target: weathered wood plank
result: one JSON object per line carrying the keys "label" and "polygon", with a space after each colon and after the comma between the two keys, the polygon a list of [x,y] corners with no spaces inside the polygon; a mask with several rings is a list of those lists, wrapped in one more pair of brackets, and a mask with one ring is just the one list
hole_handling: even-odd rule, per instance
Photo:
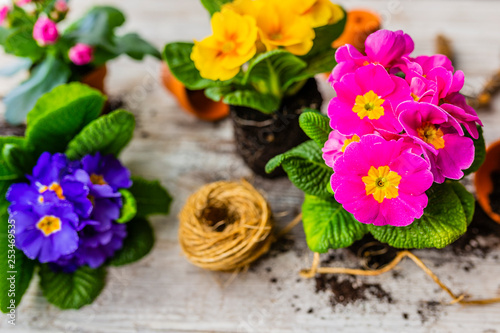
{"label": "weathered wood plank", "polygon": [[[124,162],[136,173],[149,178],[159,178],[175,197],[171,216],[152,219],[157,235],[157,243],[152,253],[141,262],[124,268],[110,269],[108,285],[96,303],[79,311],[62,312],[47,304],[34,282],[19,308],[18,326],[14,332],[235,332],[364,332],[497,332],[500,328],[500,305],[485,307],[472,307],[428,305],[427,301],[447,302],[448,298],[422,272],[409,262],[404,262],[397,270],[400,276],[389,275],[358,280],[370,283],[378,283],[395,299],[393,304],[374,299],[347,305],[330,306],[330,293],[315,293],[314,281],[298,279],[298,270],[310,264],[311,256],[305,243],[302,228],[298,227],[292,232],[295,242],[291,251],[261,261],[248,272],[240,274],[229,286],[221,287],[230,276],[203,271],[191,265],[182,257],[177,240],[177,215],[187,196],[205,183],[221,179],[252,178],[251,173],[235,154],[230,121],[213,124],[200,122],[183,113],[158,82],[158,63],[150,59],[142,64],[121,58],[110,66],[108,89],[111,96],[123,96],[129,108],[137,114],[139,124],[134,141],[124,154]],[[368,7],[381,12],[385,18],[387,28],[405,30],[414,37],[418,53],[432,53],[435,33],[443,33],[453,40],[457,55],[457,66],[465,71],[469,92],[477,91],[490,73],[500,67],[500,22],[497,17],[500,10],[500,1],[444,1],[352,0],[344,2],[347,8]],[[201,38],[207,34],[208,17],[197,0],[172,0],[156,1],[108,0],[109,4],[122,7],[130,18],[124,30],[136,30],[159,46],[169,41]],[[422,258],[454,290],[485,297],[499,294],[500,251],[498,247],[484,258],[473,256],[458,257],[450,251],[417,251]],[[264,192],[271,203],[274,212],[289,212],[276,222],[282,227],[299,211],[303,195],[286,180],[268,181],[253,177],[254,184]],[[494,112],[482,112],[487,141],[491,142],[500,136],[500,102],[497,98]],[[91,5],[102,1],[74,1],[71,16],[75,17]],[[13,79],[0,79],[0,93],[4,93],[22,78],[21,74]],[[344,251],[336,251],[344,254],[345,259],[332,264],[356,266],[355,258]],[[10,330],[3,319],[0,323],[0,331]],[[330,97],[334,94],[325,84],[322,90]],[[3,64],[8,58],[1,56]]]}

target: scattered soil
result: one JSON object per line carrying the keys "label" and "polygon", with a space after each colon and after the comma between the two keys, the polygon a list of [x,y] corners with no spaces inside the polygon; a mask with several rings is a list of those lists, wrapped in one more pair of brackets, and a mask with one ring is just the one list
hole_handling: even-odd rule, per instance
{"label": "scattered soil", "polygon": [[3,136],[24,136],[26,128],[26,124],[25,126],[24,124],[16,126],[8,124],[4,118],[0,119],[0,135]]}
{"label": "scattered soil", "polygon": [[419,306],[417,313],[420,319],[422,324],[423,324],[427,322],[432,319],[437,319],[442,311],[443,311],[444,305],[438,302],[434,301],[429,301],[427,302],[422,302]]}
{"label": "scattered soil", "polygon": [[231,106],[231,118],[233,121],[236,145],[238,154],[242,157],[248,166],[258,175],[268,178],[273,178],[285,176],[285,172],[281,168],[270,174],[265,173],[265,166],[270,159],[293,148],[309,139],[302,130],[299,125],[298,119],[304,108],[308,108],[319,109],[323,101],[321,94],[318,89],[315,79],[310,79],[297,94],[284,100],[280,109],[271,115],[267,115],[254,109],[236,106]]}
{"label": "scattered soil", "polygon": [[352,276],[349,276],[342,278],[338,276],[319,275],[315,277],[316,287],[316,293],[328,291],[332,293],[330,297],[330,302],[332,306],[341,305],[345,305],[363,300],[367,300],[370,298],[374,298],[380,301],[392,304],[394,301],[390,293],[389,293],[382,288],[380,284],[376,284],[364,283]]}
{"label": "scattered soil", "polygon": [[489,218],[477,202],[474,217],[474,218],[466,233],[455,242],[446,248],[451,250],[455,254],[459,256],[468,256],[472,255],[483,258],[494,249],[498,248],[500,245],[500,224],[497,223]]}

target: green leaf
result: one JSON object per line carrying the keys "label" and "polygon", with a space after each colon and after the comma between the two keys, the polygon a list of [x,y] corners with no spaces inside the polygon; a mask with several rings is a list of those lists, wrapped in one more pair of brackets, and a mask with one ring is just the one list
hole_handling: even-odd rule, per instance
{"label": "green leaf", "polygon": [[98,117],[104,105],[105,98],[100,92],[85,85],[76,82],[57,87],[40,98],[34,108],[28,115],[28,122],[26,136],[28,143],[34,147],[37,156],[43,152],[48,151],[52,153],[65,151],[68,144],[80,131],[92,121]]}
{"label": "green leaf", "polygon": [[335,249],[348,247],[356,241],[361,239],[368,231],[367,225],[360,223],[338,203],[332,197],[328,200],[309,195],[305,195],[305,200],[302,206],[303,218],[303,224],[307,243],[312,252],[326,253],[330,249]]}
{"label": "green leaf", "polygon": [[329,200],[333,200],[333,195],[328,189],[330,186],[330,180],[333,170],[325,164],[322,158],[322,151],[315,142],[311,140],[300,145],[283,154],[277,156],[270,160],[266,166],[266,172],[270,173],[280,166],[282,166],[292,183],[307,194],[320,197]]}
{"label": "green leaf", "polygon": [[473,194],[468,191],[462,184],[456,181],[448,181],[448,182],[460,200],[466,216],[468,226],[472,222],[475,210],[475,199]]}
{"label": "green leaf", "polygon": [[43,48],[41,48],[33,38],[33,30],[29,27],[25,26],[16,30],[7,37],[5,41],[5,51],[19,57],[30,58],[34,62],[38,61],[44,54],[45,52]]}
{"label": "green leaf", "polygon": [[136,60],[141,60],[147,55],[151,55],[161,60],[161,54],[158,49],[148,42],[141,38],[138,34],[134,33],[130,33],[123,36],[116,38],[115,42],[118,50],[120,54],[126,54],[132,58]]}
{"label": "green leaf", "polygon": [[123,25],[125,21],[125,16],[121,11],[113,7],[105,6],[96,6],[91,9],[80,19],[67,28],[64,33],[64,38],[73,39],[77,42],[83,43],[95,46],[114,47],[113,42],[114,33],[115,29]]}
{"label": "green leaf", "polygon": [[309,63],[309,61],[318,55],[326,51],[331,51],[332,47],[332,43],[341,35],[344,30],[346,23],[347,18],[347,14],[343,8],[344,18],[337,23],[320,27],[314,29],[316,37],[313,41],[313,46],[307,55],[303,56],[302,59]]}
{"label": "green leaf", "polygon": [[308,137],[315,141],[318,145],[318,146],[322,148],[328,139],[329,135],[332,130],[330,126],[330,121],[328,117],[324,115],[317,111],[306,111],[301,114],[299,118],[299,124],[302,129]]}
{"label": "green leaf", "polygon": [[68,147],[65,153],[71,160],[75,160],[81,158],[86,155],[98,152],[104,155],[111,154],[118,156],[121,151],[125,148],[132,138],[135,126],[135,118],[130,112],[122,110],[117,110],[109,114],[101,117],[93,121],[89,124],[69,142]]}
{"label": "green leaf", "polygon": [[257,110],[267,114],[271,114],[275,112],[280,106],[280,100],[277,96],[270,94],[263,94],[254,90],[237,90],[231,92],[224,95],[223,102],[229,105],[246,107]]}
{"label": "green leaf", "polygon": [[277,96],[282,96],[287,89],[295,82],[294,78],[298,76],[301,71],[307,67],[307,63],[302,60],[298,57],[285,50],[274,50],[259,55],[250,63],[243,79],[243,84],[251,83],[259,92],[264,93],[273,94]]}
{"label": "green leaf", "polygon": [[177,43],[170,43],[166,45],[163,54],[163,58],[166,62],[172,74],[190,90],[199,90],[214,86],[220,85],[219,81],[215,81],[202,78],[190,57],[194,43],[189,43],[179,42]]}
{"label": "green leaf", "polygon": [[136,216],[137,212],[137,204],[134,197],[133,196],[129,191],[123,189],[119,189],[120,194],[121,192],[123,204],[121,209],[120,218],[115,222],[120,223],[126,223],[130,221]]}
{"label": "green leaf", "polygon": [[154,233],[147,219],[137,218],[127,224],[127,237],[125,238],[123,247],[115,255],[110,261],[110,264],[114,266],[120,266],[132,263],[139,260],[148,254],[151,250],[154,244]]}
{"label": "green leaf", "polygon": [[62,309],[79,309],[84,306],[92,303],[102,291],[105,285],[106,271],[103,266],[96,269],[92,269],[87,266],[83,266],[74,272],[70,274],[62,272],[55,272],[51,270],[48,265],[42,265],[40,271],[40,285],[44,295],[49,302]]}
{"label": "green leaf", "polygon": [[[8,226],[9,217],[6,211],[6,207],[2,208],[3,213],[0,217],[0,254],[2,258],[0,261],[0,308],[2,312],[7,313],[14,307],[19,304],[31,281],[34,272],[35,262],[27,258],[21,251],[14,247],[14,236],[9,237]],[[2,202],[7,203],[5,196],[7,190],[11,183],[2,182],[1,191]],[[15,288],[11,289],[11,281],[14,287]],[[11,238],[12,243],[8,242]],[[7,206],[5,204],[1,206]]]}
{"label": "green leaf", "polygon": [[[452,243],[465,233],[467,226],[467,219],[462,202],[456,191],[456,187],[448,182],[441,184],[435,184],[426,192],[429,199],[429,203],[425,210],[422,218],[416,220],[410,225],[406,227],[380,226],[369,225],[370,231],[376,239],[391,246],[398,248],[418,249],[427,248],[442,248]],[[466,213],[470,215],[470,210]]]}
{"label": "green leaf", "polygon": [[[479,138],[477,139],[473,139],[474,143],[475,153],[474,161],[470,167],[466,170],[464,172],[465,175],[468,175],[477,171],[481,166],[484,162],[486,157],[486,148],[483,133],[482,127],[478,125]],[[466,136],[472,139],[469,133],[465,130]]]}
{"label": "green leaf", "polygon": [[212,16],[214,13],[219,12],[224,4],[232,2],[234,0],[201,0],[202,5],[203,5],[210,14]]}
{"label": "green leaf", "polygon": [[[0,181],[4,181],[15,180],[22,177],[26,173],[30,171],[29,169],[30,165],[24,165],[20,163],[19,158],[25,158],[27,162],[32,160],[31,153],[23,151],[21,147],[25,148],[25,138],[9,136],[10,137],[0,137],[0,150],[1,154],[0,163]],[[21,154],[19,150],[22,150],[23,157]]]}
{"label": "green leaf", "polygon": [[64,83],[66,83],[71,74],[67,64],[50,55],[42,62],[34,67],[29,78],[18,86],[9,92],[9,94],[3,99],[6,106],[6,118],[9,123],[14,124],[20,124],[25,120],[26,116],[35,105],[40,97],[54,88]]}
{"label": "green leaf", "polygon": [[161,186],[160,181],[150,181],[137,177],[132,177],[133,185],[129,190],[135,198],[137,205],[137,217],[146,217],[155,214],[168,214],[172,200],[172,198],[165,188]]}

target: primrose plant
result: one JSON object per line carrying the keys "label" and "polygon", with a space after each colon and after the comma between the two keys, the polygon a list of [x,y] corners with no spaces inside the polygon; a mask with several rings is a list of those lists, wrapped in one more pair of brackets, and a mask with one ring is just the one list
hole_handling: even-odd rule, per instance
{"label": "primrose plant", "polygon": [[336,54],[337,65],[328,79],[338,95],[330,101],[327,117],[317,112],[307,112],[300,116],[300,125],[312,140],[274,158],[266,165],[269,172],[281,165],[288,174],[292,182],[306,193],[303,209],[303,221],[309,247],[316,252],[325,252],[329,249],[346,247],[370,232],[377,240],[398,248],[443,248],[465,233],[474,213],[474,198],[458,181],[479,168],[485,158],[485,148],[480,121],[476,113],[460,92],[464,85],[464,72],[454,70],[450,60],[445,55],[419,56],[415,58],[411,56],[414,46],[413,39],[401,31],[381,30],[370,35],[366,41],[366,53],[361,53],[349,44],[339,48]]}

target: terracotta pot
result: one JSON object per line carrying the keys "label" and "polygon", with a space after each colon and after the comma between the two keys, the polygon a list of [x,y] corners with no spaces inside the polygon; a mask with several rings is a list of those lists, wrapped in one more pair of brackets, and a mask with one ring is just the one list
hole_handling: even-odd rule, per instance
{"label": "terracotta pot", "polygon": [[342,35],[331,45],[335,48],[338,48],[346,44],[350,44],[357,48],[360,52],[364,52],[365,46],[365,41],[368,36],[374,32],[380,29],[381,23],[381,19],[375,12],[359,9],[357,10],[352,10],[348,12],[346,26]]}
{"label": "terracotta pot", "polygon": [[174,96],[181,107],[189,113],[205,121],[216,121],[224,118],[229,115],[229,106],[221,102],[216,102],[206,97],[203,90],[189,90],[172,74],[165,63],[162,63],[161,74],[162,81],[167,90],[169,90]]}
{"label": "terracotta pot", "polygon": [[272,173],[268,175],[265,171],[265,166],[270,159],[295,147],[309,139],[299,126],[298,119],[304,108],[320,109],[323,99],[318,89],[315,79],[310,79],[298,93],[285,99],[282,104],[281,108],[271,115],[264,114],[260,111],[244,107],[236,106],[231,106],[231,117],[233,121],[234,131],[238,154],[242,157],[245,162],[255,174],[268,178],[274,178],[281,177],[286,175],[282,168],[277,169]]}
{"label": "terracotta pot", "polygon": [[99,90],[102,94],[106,95],[105,88],[105,83],[104,83],[107,73],[107,69],[106,65],[102,65],[104,66],[99,67],[90,73],[84,76],[81,80],[81,82],[95,89]]}
{"label": "terracotta pot", "polygon": [[494,189],[494,185],[492,177],[492,173],[496,172],[500,173],[500,141],[497,141],[488,147],[484,164],[481,167],[476,173],[475,178],[475,187],[478,201],[482,208],[488,215],[492,219],[500,224],[500,214],[494,212],[491,205],[490,196]]}

